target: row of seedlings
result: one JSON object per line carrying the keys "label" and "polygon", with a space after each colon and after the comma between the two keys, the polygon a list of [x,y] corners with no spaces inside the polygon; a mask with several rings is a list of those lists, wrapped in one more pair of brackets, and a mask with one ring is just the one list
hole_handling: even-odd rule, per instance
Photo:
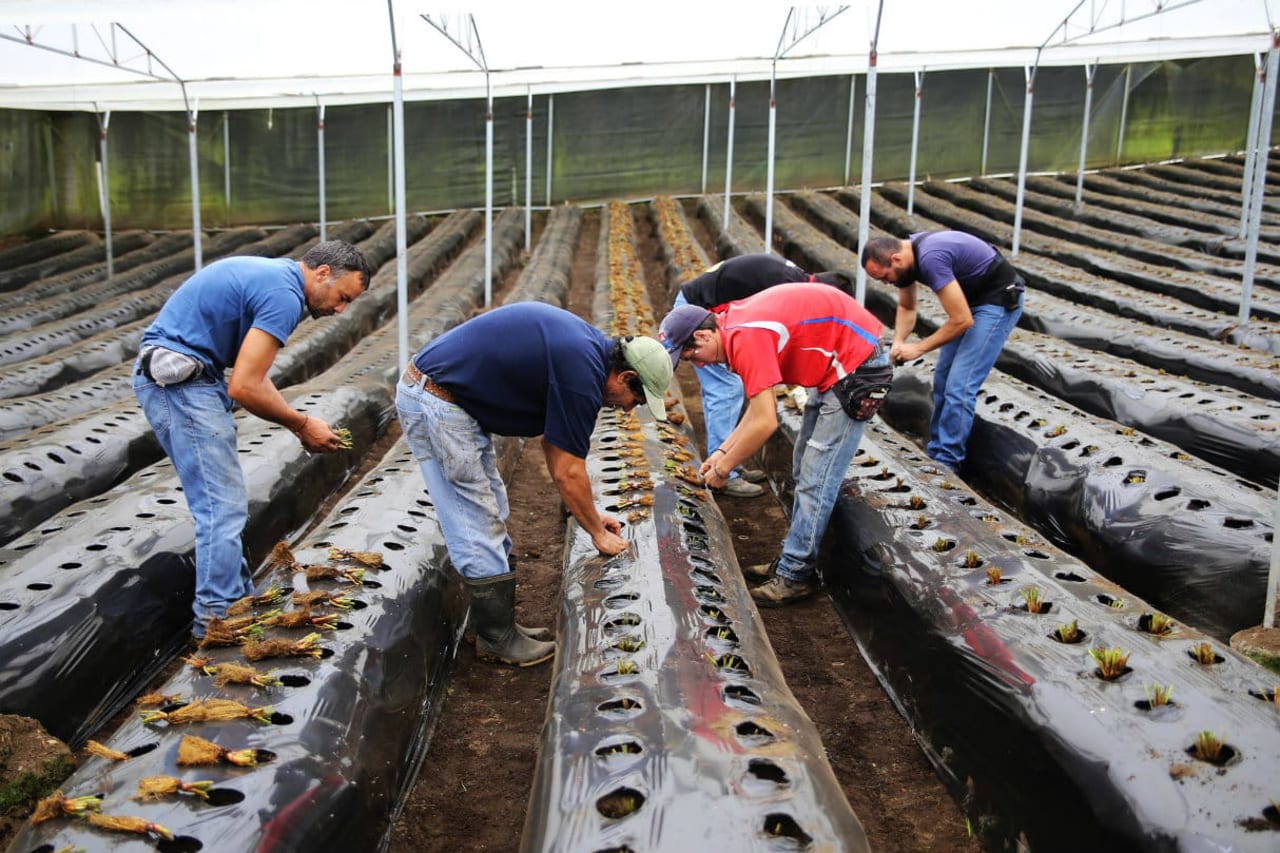
{"label": "row of seedlings", "polygon": [[[985,843],[993,849],[1077,850],[1081,849],[1273,851],[1280,827],[1274,756],[1280,753],[1280,706],[1273,674],[1148,604],[1047,543],[1037,533],[995,508],[927,459],[913,444],[875,420],[863,440],[833,514],[834,542],[822,576],[865,656],[915,729],[927,754],[960,799]],[[798,412],[780,406],[782,423],[769,467],[784,467],[801,420]]]}
{"label": "row of seedlings", "polygon": [[[167,460],[141,472],[116,489],[69,508],[0,551],[0,672],[16,676],[0,680],[0,711],[35,717],[53,734],[77,746],[163,666],[188,635],[193,581],[194,527]],[[305,525],[317,506],[359,463],[358,453],[309,455],[286,429],[244,417],[240,445],[250,498],[244,548],[252,561],[260,560],[278,539]],[[393,408],[392,395],[398,372],[394,327],[372,334],[320,378],[290,390],[293,406],[350,430],[354,448],[367,447],[384,431]],[[483,247],[473,247],[422,297],[411,302],[410,329],[424,340],[466,318],[483,293]],[[512,256],[522,233],[518,214],[504,215],[494,225],[501,259]]]}
{"label": "row of seedlings", "polygon": [[[1054,543],[1089,563],[1093,568],[1179,619],[1225,642],[1235,632],[1257,624],[1262,614],[1274,531],[1276,493],[1186,454],[1178,448],[1109,421],[1101,421],[1025,383],[992,373],[978,395],[965,468],[965,480],[999,504],[1010,508]],[[900,368],[882,415],[894,429],[917,436],[927,434],[932,404],[932,372],[936,359],[930,356]]]}
{"label": "row of seedlings", "polygon": [[[732,850],[820,849],[865,850],[866,838],[834,778],[814,728],[787,689],[736,565],[729,528],[696,476],[697,459],[687,426],[654,423],[647,413],[605,411],[593,434],[588,466],[601,506],[625,520],[630,549],[610,559],[600,556],[572,522],[566,556],[557,666],[522,843],[523,851],[588,851],[592,853],[684,849],[709,845]],[[629,209],[616,203],[606,210],[602,233],[596,316],[614,334],[642,334],[652,326]]]}
{"label": "row of seedlings", "polygon": [[9,849],[20,853],[77,848],[100,850],[113,843],[112,830],[146,835],[165,851],[338,850],[384,849],[392,820],[422,762],[462,628],[465,599],[448,566],[443,539],[416,466],[403,441],[329,515],[296,553],[280,541],[262,574],[264,593],[238,603],[223,621],[211,624],[206,639],[156,691],[139,699],[138,713],[102,743],[90,741],[90,757],[37,812]]}

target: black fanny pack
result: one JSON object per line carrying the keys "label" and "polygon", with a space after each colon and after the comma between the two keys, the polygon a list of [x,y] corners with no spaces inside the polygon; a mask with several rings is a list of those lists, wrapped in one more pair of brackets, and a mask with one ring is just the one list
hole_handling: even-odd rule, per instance
{"label": "black fanny pack", "polygon": [[889,365],[868,366],[864,364],[835,384],[832,388],[847,415],[855,421],[867,421],[877,413],[885,401],[892,386],[893,366]]}

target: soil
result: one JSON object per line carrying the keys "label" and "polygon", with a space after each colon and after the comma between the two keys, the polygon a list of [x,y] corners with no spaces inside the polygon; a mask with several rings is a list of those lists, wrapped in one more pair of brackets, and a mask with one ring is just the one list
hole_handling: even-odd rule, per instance
{"label": "soil", "polygon": [[[760,611],[763,624],[792,693],[816,725],[833,769],[874,851],[979,853],[980,842],[969,834],[963,813],[917,746],[910,729],[868,669],[828,598],[820,596],[786,608]],[[551,665],[519,669],[479,662],[471,645],[462,645],[423,769],[393,826],[392,853],[459,853],[518,850],[547,706]],[[520,559],[516,614],[524,626],[554,626],[558,618],[565,526],[557,492],[547,473],[539,441],[526,441],[509,487],[511,513],[508,524]],[[771,493],[753,499],[718,498],[718,503],[736,537],[736,557],[742,565],[769,562],[774,556],[788,524],[781,504]],[[11,741],[27,766],[52,758],[70,773],[70,753],[63,744],[22,718],[0,717],[0,783],[4,783],[5,750]],[[568,310],[590,318],[599,231],[599,213],[586,213],[572,270]],[[638,244],[655,311],[661,312],[669,302],[658,245],[647,220],[637,218]],[[686,364],[676,374],[697,436],[704,436],[697,380]],[[0,850],[6,847],[34,800],[18,803],[6,818],[0,808]],[[357,483],[400,436],[395,422],[348,483]],[[689,224],[714,258],[714,250],[692,217]],[[334,494],[315,517],[323,518],[342,495]],[[512,284],[518,269],[495,295],[495,304]]]}
{"label": "soil", "polygon": [[[875,851],[981,851],[980,843],[968,833],[965,817],[915,743],[912,732],[866,666],[829,599],[822,595],[788,608],[761,611],[762,621],[791,690],[817,727],[834,770]],[[549,694],[550,665],[515,670],[478,661],[472,647],[463,646],[421,776],[393,826],[392,853],[460,853],[519,850]],[[529,626],[555,625],[559,612],[560,574],[565,532],[557,493],[547,473],[538,441],[527,442],[509,488],[509,529],[521,561],[516,601],[518,621]],[[736,537],[736,557],[743,566],[772,560],[788,525],[782,507],[771,493],[756,499],[719,497],[718,502]],[[589,318],[599,223],[598,214],[587,214],[572,268],[569,310]],[[639,247],[656,312],[669,304],[656,240],[646,221],[637,220]],[[691,368],[684,364],[676,374],[697,435],[703,436],[698,384]]]}

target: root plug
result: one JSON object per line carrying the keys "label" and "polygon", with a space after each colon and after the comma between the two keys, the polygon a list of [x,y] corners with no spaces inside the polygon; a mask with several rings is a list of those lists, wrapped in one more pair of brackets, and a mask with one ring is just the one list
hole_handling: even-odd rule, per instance
{"label": "root plug", "polygon": [[213,780],[205,780],[193,782],[184,782],[175,776],[149,776],[140,780],[138,790],[135,799],[146,801],[155,801],[170,796],[181,794],[189,794],[208,800],[208,792],[214,785]]}
{"label": "root plug", "polygon": [[210,699],[202,701],[196,701],[170,712],[155,711],[144,715],[142,723],[166,722],[172,725],[176,725],[200,722],[211,722],[250,718],[269,724],[273,711],[272,707],[251,708],[233,700],[217,699]]}
{"label": "root plug", "polygon": [[94,740],[89,740],[86,744],[85,749],[87,753],[115,761],[123,761],[127,760],[131,757],[126,753],[112,749]]}
{"label": "root plug", "polygon": [[250,748],[233,750],[225,748],[209,740],[191,735],[185,735],[180,743],[176,763],[180,766],[204,766],[225,763],[237,766],[256,766],[258,762],[258,750]]}
{"label": "root plug", "polygon": [[150,822],[143,818],[128,816],[106,815],[95,813],[88,815],[89,824],[112,831],[126,832],[144,835],[153,835],[168,841],[174,840],[174,834],[162,825]]}
{"label": "root plug", "polygon": [[247,643],[243,649],[244,657],[251,662],[274,657],[303,657],[307,656],[318,658],[322,656],[323,650],[317,643],[321,636],[319,633],[312,633],[301,639],[296,641],[285,639],[269,639]]}
{"label": "root plug", "polygon": [[96,794],[70,798],[65,797],[62,791],[58,790],[53,794],[38,801],[30,819],[32,826],[60,816],[81,816],[88,812],[100,809],[102,801],[102,796]]}
{"label": "root plug", "polygon": [[382,568],[384,564],[382,555],[378,552],[352,551],[336,547],[331,547],[328,552],[329,559],[355,562],[370,568]]}

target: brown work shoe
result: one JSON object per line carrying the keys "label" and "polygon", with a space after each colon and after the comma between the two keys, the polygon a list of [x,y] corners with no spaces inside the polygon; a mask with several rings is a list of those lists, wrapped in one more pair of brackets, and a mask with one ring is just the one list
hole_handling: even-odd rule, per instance
{"label": "brown work shoe", "polygon": [[804,581],[794,581],[775,574],[769,581],[751,589],[750,593],[758,605],[768,607],[784,606],[807,598],[819,590],[819,584],[816,578]]}
{"label": "brown work shoe", "polygon": [[749,579],[764,580],[773,575],[778,563],[778,557],[768,563],[745,566],[740,567],[745,578]]}
{"label": "brown work shoe", "polygon": [[741,477],[734,477],[723,487],[717,490],[717,493],[736,498],[752,498],[764,495],[767,490],[761,485],[749,482]]}
{"label": "brown work shoe", "polygon": [[766,472],[760,469],[739,469],[739,477],[750,483],[763,483],[767,478]]}

